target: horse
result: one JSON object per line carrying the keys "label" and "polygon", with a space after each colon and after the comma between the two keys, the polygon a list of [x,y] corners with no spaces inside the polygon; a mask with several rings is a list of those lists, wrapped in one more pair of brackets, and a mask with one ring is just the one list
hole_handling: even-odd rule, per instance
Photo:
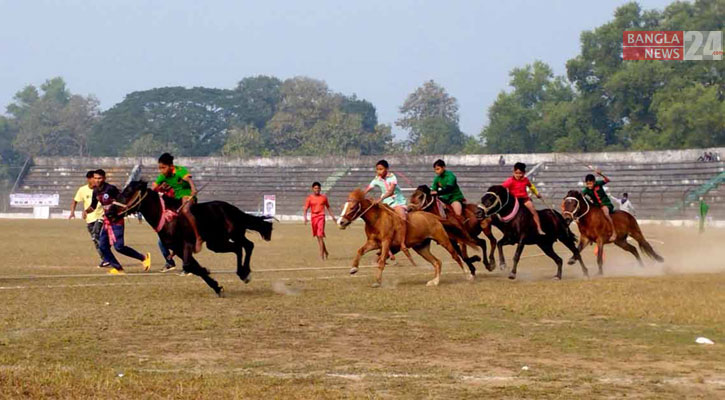
{"label": "horse", "polygon": [[[398,238],[399,227],[402,222],[393,209],[386,205],[366,199],[363,190],[357,189],[350,193],[338,221],[339,229],[345,229],[356,219],[361,218],[365,223],[366,243],[358,249],[350,271],[351,276],[358,271],[360,258],[367,252],[380,249],[376,279],[372,286],[380,287],[382,280],[382,273],[389,254],[394,254],[400,251],[401,244]],[[475,277],[466,271],[460,258],[450,240],[438,217],[430,213],[419,211],[413,211],[408,214],[408,225],[405,243],[408,247],[413,249],[434,267],[434,278],[427,282],[427,286],[437,286],[440,280],[441,270],[441,261],[430,252],[430,242],[434,241],[447,250],[453,259],[457,262],[467,279],[471,280]]]}
{"label": "horse", "polygon": [[504,266],[502,246],[508,244],[517,245],[513,260],[513,267],[509,275],[509,279],[515,279],[519,260],[525,246],[535,244],[557,264],[557,272],[553,279],[561,280],[562,276],[562,260],[553,249],[553,245],[557,240],[561,242],[573,253],[573,257],[579,261],[583,274],[588,277],[588,271],[576,246],[577,238],[569,228],[561,214],[552,210],[537,210],[545,235],[539,235],[532,215],[522,202],[511,196],[509,190],[500,185],[495,185],[488,188],[487,192],[482,196],[479,208],[479,217],[486,218],[496,215],[498,217],[492,219],[493,224],[503,232],[504,236],[498,243],[499,255]]}
{"label": "horse", "polygon": [[[453,210],[450,206],[446,206],[447,219],[441,214],[441,210],[437,204],[440,200],[431,194],[430,188],[426,185],[419,185],[410,198],[410,210],[416,210],[427,211],[441,218],[443,224],[451,239],[458,243],[462,251],[462,257],[464,261],[469,267],[471,273],[475,275],[475,267],[472,263],[481,259],[476,256],[468,258],[467,253],[467,249],[465,245],[468,238],[476,242],[475,245],[481,248],[484,265],[489,272],[496,268],[495,252],[497,241],[492,232],[491,226],[492,222],[490,217],[479,221],[476,214],[477,208],[475,204],[465,204],[462,224],[453,214]],[[486,252],[486,241],[478,237],[482,231],[489,240],[491,245],[490,255],[487,259]]]}
{"label": "horse", "polygon": [[[603,275],[603,248],[605,244],[611,243],[611,225],[600,208],[595,206],[587,200],[581,192],[576,190],[570,190],[563,200],[562,207],[564,218],[568,224],[576,220],[581,239],[578,248],[579,252],[590,243],[594,242],[598,246],[597,259],[599,275]],[[633,254],[640,266],[644,265],[637,249],[626,241],[629,235],[638,243],[640,250],[658,262],[665,261],[653,248],[645,238],[635,218],[629,213],[622,211],[614,211],[611,216],[616,234],[616,240],[612,242],[619,247]],[[574,260],[569,259],[568,263],[573,264]]]}
{"label": "horse", "polygon": [[[201,277],[215,292],[220,297],[224,297],[224,288],[210,276],[210,272],[199,264],[194,257],[195,237],[187,219],[175,212],[183,205],[181,200],[165,196],[148,188],[145,180],[131,181],[123,190],[119,198],[118,209],[115,213],[119,219],[131,213],[140,212],[148,223],[158,234],[164,246],[183,259],[183,270]],[[208,249],[214,252],[223,253],[234,252],[237,257],[237,275],[244,283],[249,283],[251,274],[250,261],[254,244],[244,236],[247,229],[257,231],[265,241],[271,240],[273,224],[265,218],[247,214],[231,204],[221,201],[213,201],[190,205],[191,213],[195,216],[199,233],[206,243]]]}

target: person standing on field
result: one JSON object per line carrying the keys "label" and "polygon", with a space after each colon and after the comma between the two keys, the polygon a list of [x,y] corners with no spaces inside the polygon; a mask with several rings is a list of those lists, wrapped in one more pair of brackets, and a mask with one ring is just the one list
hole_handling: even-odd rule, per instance
{"label": "person standing on field", "polygon": [[110,264],[104,258],[99,246],[99,238],[103,225],[103,209],[100,204],[90,213],[85,210],[90,207],[93,199],[93,192],[95,185],[93,177],[95,171],[88,171],[86,175],[87,183],[78,189],[71,203],[69,219],[75,219],[75,211],[78,203],[83,202],[82,218],[85,220],[87,229],[96,250],[100,258],[99,268],[108,267]]}

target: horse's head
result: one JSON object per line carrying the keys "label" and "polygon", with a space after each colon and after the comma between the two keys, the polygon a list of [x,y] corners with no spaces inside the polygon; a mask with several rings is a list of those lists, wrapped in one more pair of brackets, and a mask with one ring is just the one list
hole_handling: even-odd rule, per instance
{"label": "horse's head", "polygon": [[147,182],[143,180],[135,180],[137,181],[132,181],[123,189],[118,198],[118,202],[122,204],[120,212],[124,215],[130,214],[138,211],[138,209],[148,188]]}
{"label": "horse's head", "polygon": [[487,192],[481,197],[481,202],[478,206],[477,214],[477,218],[482,219],[486,218],[498,213],[508,204],[511,197],[509,191],[504,187],[500,185],[495,185],[488,188]]}
{"label": "horse's head", "polygon": [[421,210],[426,209],[432,199],[431,192],[430,188],[426,185],[420,185],[411,196],[409,201],[410,207],[408,208],[412,211]]}
{"label": "horse's head", "polygon": [[566,222],[570,223],[587,213],[590,207],[588,201],[579,190],[570,190],[563,199],[561,206],[563,216]]}
{"label": "horse's head", "polygon": [[365,193],[359,188],[350,192],[347,200],[343,207],[340,217],[338,219],[338,224],[339,228],[344,229],[351,224],[354,220],[358,218],[365,212],[363,209],[363,203],[368,202],[365,198]]}

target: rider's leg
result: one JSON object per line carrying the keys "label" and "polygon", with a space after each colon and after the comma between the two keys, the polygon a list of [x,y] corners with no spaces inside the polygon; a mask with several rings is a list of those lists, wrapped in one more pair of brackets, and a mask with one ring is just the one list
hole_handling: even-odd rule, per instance
{"label": "rider's leg", "polygon": [[458,216],[462,216],[463,207],[460,201],[454,201],[451,203],[451,207],[453,208],[454,213]]}
{"label": "rider's leg", "polygon": [[617,237],[616,232],[616,230],[612,219],[610,213],[609,208],[606,206],[602,206],[601,209],[602,210],[612,229],[612,236],[610,237],[610,241],[615,241]]}
{"label": "rider's leg", "polygon": [[535,223],[537,227],[538,233],[540,235],[545,235],[545,233],[542,229],[538,213],[535,208],[532,201],[529,198],[524,204],[529,210],[532,214]]}
{"label": "rider's leg", "polygon": [[190,210],[193,200],[189,198],[184,198],[184,205],[181,210],[181,212],[187,219],[194,233],[196,239],[195,244],[195,248],[194,252],[197,253],[201,251],[203,241],[198,231],[196,220]]}
{"label": "rider's leg", "polygon": [[401,251],[408,250],[406,245],[405,240],[407,236],[407,214],[405,206],[399,206],[395,208],[395,212],[401,217],[402,221],[399,237],[401,245]]}

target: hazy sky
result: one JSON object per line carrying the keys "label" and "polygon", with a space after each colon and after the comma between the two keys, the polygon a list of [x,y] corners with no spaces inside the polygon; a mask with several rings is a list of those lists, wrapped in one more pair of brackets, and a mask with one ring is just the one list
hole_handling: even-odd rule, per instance
{"label": "hazy sky", "polygon": [[[63,76],[72,92],[97,96],[106,110],[131,92],[165,86],[233,88],[244,76],[263,74],[286,78],[302,75],[325,80],[332,90],[365,98],[376,105],[380,122],[393,123],[406,96],[425,81],[433,78],[459,100],[462,131],[477,135],[486,121],[487,110],[499,92],[507,87],[509,70],[540,59],[552,66],[556,74],[565,74],[565,61],[579,53],[579,34],[611,20],[615,9],[626,1],[559,0],[555,1],[403,1],[399,0],[213,1],[184,0],[162,1],[64,1],[0,0],[0,110],[12,101],[13,94],[29,83],[38,85],[51,76]],[[641,0],[641,7],[663,9],[671,0]]]}

